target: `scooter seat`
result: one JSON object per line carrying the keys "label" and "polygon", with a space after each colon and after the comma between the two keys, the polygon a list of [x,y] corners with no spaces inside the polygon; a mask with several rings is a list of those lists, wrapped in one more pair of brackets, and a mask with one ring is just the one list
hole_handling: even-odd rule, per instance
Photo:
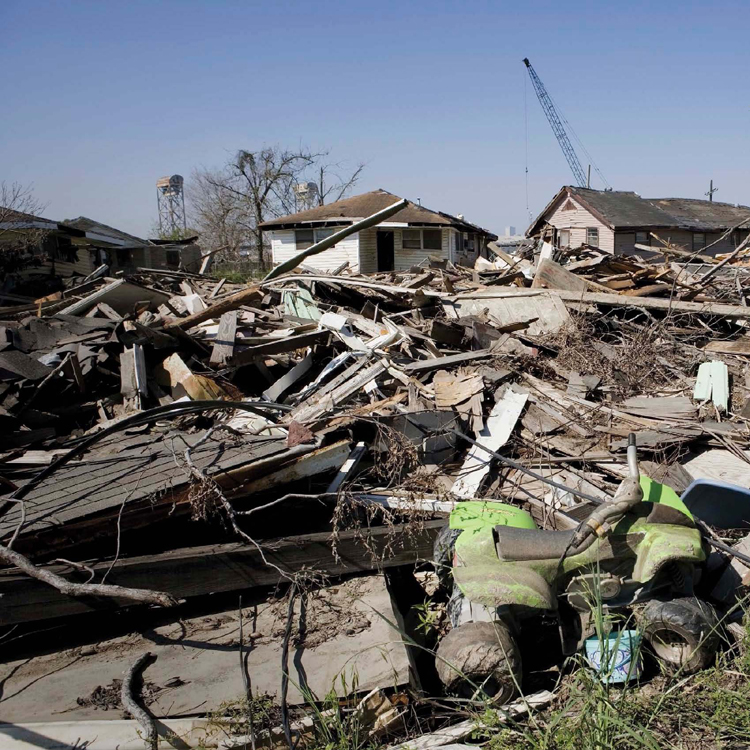
{"label": "scooter seat", "polygon": [[509,561],[528,561],[533,560],[556,559],[561,557],[568,547],[574,534],[573,530],[558,531],[520,528],[501,525],[494,526],[497,553],[500,560]]}

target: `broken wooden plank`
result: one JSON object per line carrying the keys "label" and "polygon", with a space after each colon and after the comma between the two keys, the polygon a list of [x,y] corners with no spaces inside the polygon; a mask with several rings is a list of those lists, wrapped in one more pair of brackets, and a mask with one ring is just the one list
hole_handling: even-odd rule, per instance
{"label": "broken wooden plank", "polygon": [[237,324],[237,310],[225,312],[221,317],[218,330],[210,358],[210,364],[216,366],[223,365],[233,357]]}
{"label": "broken wooden plank", "polygon": [[320,448],[295,459],[289,464],[275,471],[258,478],[242,484],[232,490],[232,495],[239,497],[263,492],[271,488],[293,482],[301,479],[326,473],[339,468],[343,465],[350,453],[350,441],[342,440],[331,445]]}
{"label": "broken wooden plank", "polygon": [[[521,414],[528,398],[528,394],[520,393],[508,388],[505,394],[494,406],[483,429],[477,436],[477,442],[490,450],[495,452],[507,442]],[[454,483],[451,492],[458,497],[465,498],[475,497],[484,478],[488,474],[492,458],[490,453],[473,444],[462,466],[458,480]]]}
{"label": "broken wooden plank", "polygon": [[360,461],[367,451],[367,447],[364,442],[359,442],[352,451],[327,489],[326,493],[336,493],[349,476],[355,471]]}
{"label": "broken wooden plank", "polygon": [[272,402],[276,402],[291,388],[311,370],[313,363],[313,356],[309,352],[305,357],[283,376],[277,380],[268,388],[264,391],[262,395],[265,400]]}
{"label": "broken wooden plank", "polygon": [[193,400],[215,400],[228,397],[225,391],[217,384],[209,378],[193,373],[178,354],[174,353],[164,360],[157,370],[157,383],[170,386],[173,390],[173,397],[179,397],[179,393],[175,396],[175,390],[181,390]]}
{"label": "broken wooden plank", "polygon": [[[332,539],[329,531],[264,542],[262,551],[244,542],[185,548],[155,555],[120,559],[109,574],[108,583],[119,585],[169,591],[174,596],[181,599],[261,586],[275,585],[286,581],[279,570],[290,576],[303,569],[320,571],[330,576],[356,573],[407,564],[431,558],[433,541],[445,520],[427,521],[422,528],[406,535],[406,525],[372,527],[338,532],[336,544],[337,556],[332,553]],[[99,600],[68,597],[47,585],[7,569],[0,572],[0,593],[3,603],[0,620],[3,625],[47,619],[94,611],[115,609],[126,604],[119,600]],[[90,565],[98,576],[106,572],[111,563],[103,562]],[[60,574],[68,574],[69,566],[54,565],[49,569]],[[394,538],[408,541],[390,546]],[[264,563],[263,554],[269,564]]]}
{"label": "broken wooden plank", "polygon": [[332,411],[386,371],[386,365],[381,361],[377,361],[361,370],[329,392],[320,394],[299,406],[286,418],[287,422],[292,419],[299,422],[310,422],[318,419],[325,414]]}
{"label": "broken wooden plank", "polygon": [[263,295],[258,286],[251,286],[207,307],[206,309],[183,318],[178,318],[171,320],[165,324],[165,329],[178,328],[185,330],[206,320],[214,318],[220,318],[224,313],[261,300]]}
{"label": "broken wooden plank", "polygon": [[548,258],[542,258],[538,265],[530,288],[539,288],[560,289],[574,292],[578,291],[583,292],[587,291],[588,287],[586,280],[572,273]]}
{"label": "broken wooden plank", "polygon": [[693,394],[693,398],[697,401],[703,402],[711,400],[718,410],[726,412],[728,408],[729,391],[728,380],[728,369],[725,363],[717,360],[700,363]]}
{"label": "broken wooden plank", "polygon": [[484,358],[495,356],[490,350],[481,350],[452,355],[414,362],[403,366],[401,369],[408,374],[425,373],[433,370],[446,368]]}
{"label": "broken wooden plank", "polygon": [[253,346],[235,354],[230,363],[234,366],[253,363],[257,358],[277,354],[286,353],[311,346],[324,341],[332,334],[327,330],[316,330],[310,332],[267,341],[267,342]]}
{"label": "broken wooden plank", "polygon": [[746,336],[732,341],[711,341],[702,349],[706,352],[750,356],[750,336]]}

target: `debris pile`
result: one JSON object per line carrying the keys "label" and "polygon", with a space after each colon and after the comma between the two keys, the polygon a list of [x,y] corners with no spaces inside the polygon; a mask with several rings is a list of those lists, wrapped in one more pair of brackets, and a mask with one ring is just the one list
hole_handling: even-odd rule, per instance
{"label": "debris pile", "polygon": [[[722,479],[750,487],[748,269],[715,259],[662,256],[646,260],[608,255],[587,247],[572,251],[481,259],[473,270],[438,261],[408,270],[362,276],[343,268],[327,275],[305,267],[265,282],[243,286],[188,273],[143,269],[127,277],[93,279],[29,306],[0,308],[0,504],[2,625],[28,627],[92,612],[161,603],[183,609],[212,596],[235,594],[283,585],[293,613],[295,592],[330,591],[332,579],[358,573],[385,580],[395,620],[403,625],[428,594],[412,572],[432,559],[433,541],[451,509],[469,499],[509,502],[530,511],[540,528],[575,529],[598,503],[610,500],[627,472],[627,435],[637,433],[642,473],[680,493],[697,478]],[[728,571],[745,580],[720,552],[709,564],[719,606],[731,603],[737,586],[726,586]],[[334,617],[364,649],[367,627],[350,617]],[[398,674],[420,685],[419,655],[407,648],[409,666]],[[277,627],[288,655],[289,641],[299,644],[303,625]],[[407,570],[412,584],[393,584]],[[115,677],[103,676],[84,695]],[[704,522],[721,526],[708,512]]]}

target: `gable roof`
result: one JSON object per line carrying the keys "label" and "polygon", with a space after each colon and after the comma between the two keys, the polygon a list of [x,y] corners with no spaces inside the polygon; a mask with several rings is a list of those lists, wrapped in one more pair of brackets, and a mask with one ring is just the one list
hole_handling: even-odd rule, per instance
{"label": "gable roof", "polygon": [[[378,189],[308,210],[266,221],[259,226],[264,229],[282,228],[322,222],[344,224],[349,224],[369,216],[392,205],[402,198],[382,189]],[[401,223],[418,226],[434,225],[439,226],[453,226],[463,231],[480,232],[495,238],[488,230],[446,213],[433,211],[410,201],[407,206],[388,219],[389,222]]]}
{"label": "gable roof", "polygon": [[112,227],[84,216],[77,217],[79,218],[63,221],[65,225],[85,232],[88,239],[92,240],[93,245],[98,241],[119,246],[132,245],[144,246],[150,243],[147,240],[134,236]]}
{"label": "gable roof", "polygon": [[663,199],[645,199],[631,191],[601,191],[565,185],[549,203],[525,233],[529,236],[536,233],[549,213],[566,197],[572,198],[608,227],[612,229],[667,228],[700,231],[724,230],[736,226],[750,228],[750,207],[702,200],[673,198]]}

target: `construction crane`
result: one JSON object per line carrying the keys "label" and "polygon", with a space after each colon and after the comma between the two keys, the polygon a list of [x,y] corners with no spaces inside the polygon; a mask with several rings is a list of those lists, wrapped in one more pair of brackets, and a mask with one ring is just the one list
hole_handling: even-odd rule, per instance
{"label": "construction crane", "polygon": [[527,57],[523,61],[526,66],[537,96],[579,187],[589,187],[589,182],[576,153],[570,141],[552,100]]}

